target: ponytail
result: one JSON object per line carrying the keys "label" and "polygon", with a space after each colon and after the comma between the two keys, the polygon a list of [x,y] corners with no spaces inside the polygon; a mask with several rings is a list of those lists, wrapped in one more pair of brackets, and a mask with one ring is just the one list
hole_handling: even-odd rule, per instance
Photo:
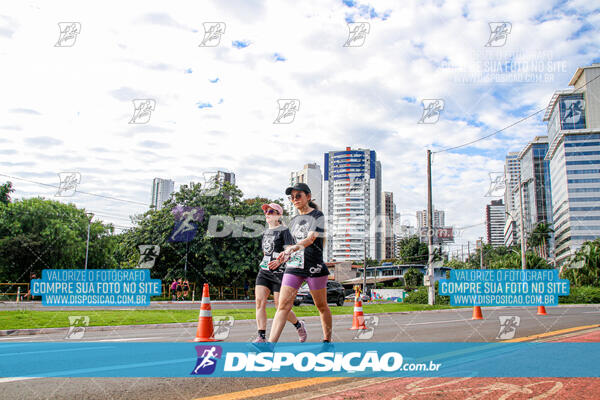
{"label": "ponytail", "polygon": [[319,208],[316,203],[315,203],[311,200],[310,199],[308,203],[309,207],[313,208],[317,210],[319,210]]}

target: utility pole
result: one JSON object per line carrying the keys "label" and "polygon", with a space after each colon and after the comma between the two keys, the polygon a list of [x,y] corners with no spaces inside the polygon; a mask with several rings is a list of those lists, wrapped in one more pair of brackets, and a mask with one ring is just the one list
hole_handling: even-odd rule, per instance
{"label": "utility pole", "polygon": [[521,173],[519,170],[519,188],[520,210],[520,225],[521,247],[521,262],[522,270],[526,270],[526,240],[524,230],[524,226],[523,203],[523,195],[522,190]]}
{"label": "utility pole", "polygon": [[485,267],[483,265],[483,237],[480,237],[480,269],[485,269]]}
{"label": "utility pole", "polygon": [[90,229],[91,225],[91,221],[94,216],[94,214],[92,213],[86,213],[86,214],[88,217],[88,221],[87,238],[86,245],[85,264],[85,270],[87,270],[88,260],[89,245]]}
{"label": "utility pole", "polygon": [[363,288],[362,293],[366,293],[367,277],[367,239],[365,236],[364,245],[364,257],[363,276]]}
{"label": "utility pole", "polygon": [[428,271],[427,273],[428,277],[426,282],[428,285],[428,304],[434,306],[435,302],[434,269],[433,264],[433,224],[432,189],[431,166],[431,150],[427,150],[427,205],[428,249]]}

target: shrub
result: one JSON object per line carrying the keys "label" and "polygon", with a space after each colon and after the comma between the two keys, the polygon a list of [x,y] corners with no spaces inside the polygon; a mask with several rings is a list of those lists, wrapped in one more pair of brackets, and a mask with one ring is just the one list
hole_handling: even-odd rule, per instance
{"label": "shrub", "polygon": [[[409,293],[405,298],[403,302],[409,304],[428,304],[428,294],[427,287],[419,287],[417,291]],[[437,289],[436,291],[435,304],[440,304],[445,305],[449,304],[449,300],[450,300],[449,296],[441,296],[437,295]]]}
{"label": "shrub", "polygon": [[577,287],[571,286],[569,296],[563,296],[559,297],[559,303],[570,304],[600,304],[600,287],[586,286]]}

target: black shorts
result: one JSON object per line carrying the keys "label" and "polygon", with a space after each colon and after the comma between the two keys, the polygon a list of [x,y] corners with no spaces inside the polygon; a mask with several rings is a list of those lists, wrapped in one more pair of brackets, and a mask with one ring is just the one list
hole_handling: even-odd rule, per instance
{"label": "black shorts", "polygon": [[265,272],[262,270],[258,273],[255,285],[260,286],[264,286],[268,288],[272,293],[276,292],[280,292],[281,284],[283,276],[283,273],[277,273]]}

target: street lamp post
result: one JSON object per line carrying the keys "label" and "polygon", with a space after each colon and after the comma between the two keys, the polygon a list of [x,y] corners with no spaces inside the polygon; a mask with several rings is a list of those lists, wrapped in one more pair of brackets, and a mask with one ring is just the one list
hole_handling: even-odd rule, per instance
{"label": "street lamp post", "polygon": [[88,221],[87,238],[86,245],[85,264],[85,270],[87,270],[88,260],[89,247],[90,229],[91,225],[91,221],[94,216],[94,214],[92,213],[86,213],[86,214],[88,217]]}

